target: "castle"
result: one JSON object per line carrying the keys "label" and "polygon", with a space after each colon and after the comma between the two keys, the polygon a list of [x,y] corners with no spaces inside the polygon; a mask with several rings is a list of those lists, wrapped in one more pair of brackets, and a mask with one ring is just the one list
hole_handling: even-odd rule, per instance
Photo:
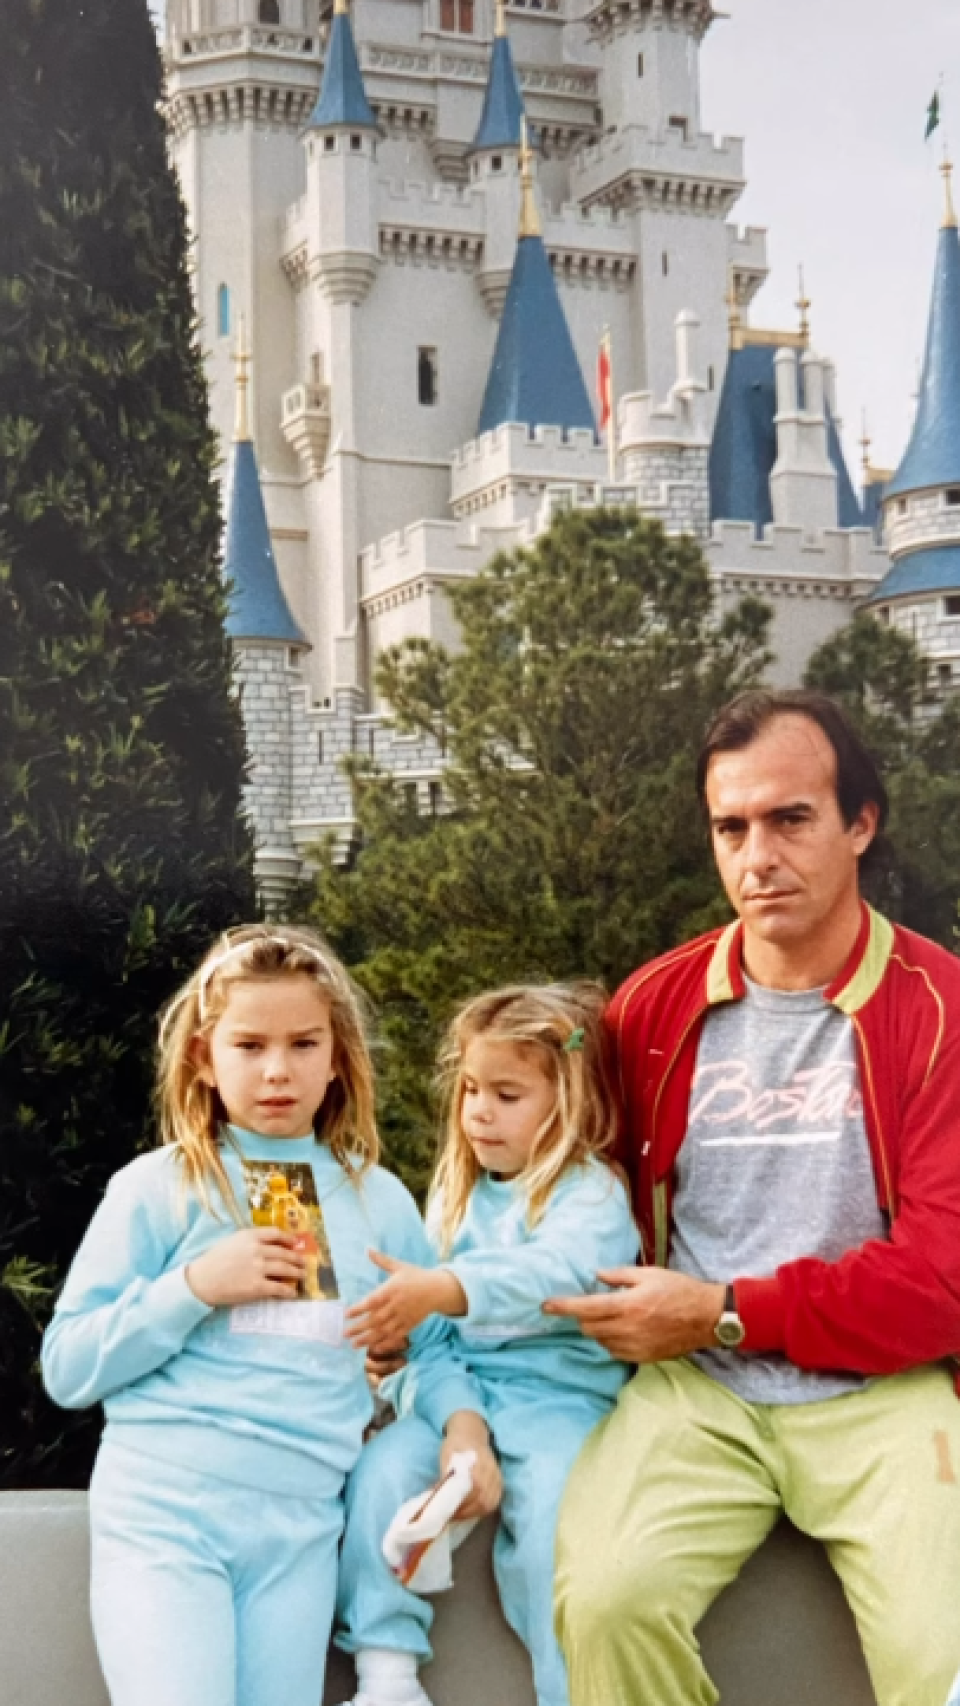
{"label": "castle", "polygon": [[[195,284],[215,427],[231,449],[225,567],[232,586],[229,622],[251,763],[246,805],[255,830],[258,877],[268,905],[281,906],[310,849],[331,832],[346,849],[355,826],[343,755],[364,752],[399,778],[423,811],[439,808],[443,757],[426,739],[399,734],[374,701],[371,666],[381,648],[414,635],[456,644],[447,588],[545,527],[559,507],[630,503],[701,540],[722,612],[751,590],[772,605],[773,679],[795,683],[809,654],[862,604],[917,635],[930,656],[934,690],[949,692],[960,649],[960,248],[948,174],[927,351],[913,436],[897,474],[868,468],[858,497],[840,448],[833,366],[812,348],[802,288],[797,329],[768,331],[751,325],[751,305],[767,274],[764,231],[730,223],[744,184],[741,141],[700,132],[699,50],[716,15],[710,0],[355,0],[266,0],[167,0],[166,61],[172,147],[194,233]],[[598,435],[593,377],[602,340],[610,362],[614,425]]]}

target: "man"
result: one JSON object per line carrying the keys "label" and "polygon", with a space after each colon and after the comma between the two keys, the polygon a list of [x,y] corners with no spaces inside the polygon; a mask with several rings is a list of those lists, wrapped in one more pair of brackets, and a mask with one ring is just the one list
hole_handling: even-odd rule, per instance
{"label": "man", "polygon": [[612,1416],[591,1437],[569,1483],[558,1545],[558,1628],[567,1656],[573,1706],[712,1706],[718,1694],[702,1666],[694,1631],[703,1613],[785,1511],[800,1528],[824,1541],[856,1617],[879,1706],[943,1706],[960,1661],[960,1405],[948,1359],[960,1349],[960,963],[938,947],[876,915],[859,900],[859,868],[886,816],[886,793],[872,761],[837,706],[819,694],[744,694],[718,715],[700,756],[699,785],[722,883],[739,920],[640,968],[610,1006],[625,1106],[626,1153],[649,1265],[602,1275],[617,1290],[587,1299],[557,1299],[548,1309],[580,1317],[585,1332],[641,1367]]}

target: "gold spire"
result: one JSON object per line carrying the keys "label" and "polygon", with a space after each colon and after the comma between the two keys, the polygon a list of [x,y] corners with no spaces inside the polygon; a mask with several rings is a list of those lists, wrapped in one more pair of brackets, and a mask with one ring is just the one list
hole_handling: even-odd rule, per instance
{"label": "gold spire", "polygon": [[506,17],[506,0],[495,0],[495,26],[494,33],[495,37],[501,37],[506,36],[507,32]]}
{"label": "gold spire", "polygon": [[804,272],[801,264],[798,269],[799,279],[799,295],[796,305],[800,315],[799,330],[801,338],[804,344],[809,344],[810,335],[809,312],[811,301],[807,296],[805,291]]}
{"label": "gold spire", "polygon": [[521,123],[521,146],[519,156],[521,179],[521,205],[518,237],[537,237],[543,234],[536,203],[533,180],[533,151],[530,145],[528,124],[525,116]]}
{"label": "gold spire", "polygon": [[238,317],[237,340],[233,358],[236,369],[236,387],[235,442],[246,442],[250,440],[248,400],[249,374],[251,359],[249,348],[246,342],[244,317],[241,313]]}
{"label": "gold spire", "polygon": [[866,409],[862,415],[862,433],[859,441],[862,452],[862,465],[864,477],[864,484],[870,484],[871,471],[869,453],[872,442],[868,432]]}
{"label": "gold spire", "polygon": [[953,201],[951,177],[953,169],[952,162],[945,156],[940,170],[944,180],[945,196],[945,212],[941,228],[957,228],[958,224],[957,216]]}

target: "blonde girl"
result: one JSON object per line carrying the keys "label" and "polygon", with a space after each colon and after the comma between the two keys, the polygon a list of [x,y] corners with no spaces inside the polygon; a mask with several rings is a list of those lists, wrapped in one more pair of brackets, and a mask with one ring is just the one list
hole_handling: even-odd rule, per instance
{"label": "blonde girl", "polygon": [[[228,933],[213,948],[161,1017],[158,1097],[163,1147],[140,1156],[114,1177],[81,1245],[44,1344],[43,1371],[51,1397],[71,1409],[103,1402],[107,1424],[91,1487],[92,1607],[98,1649],[113,1706],[318,1706],[333,1604],[344,1478],[355,1462],[371,1407],[362,1356],[343,1336],[344,1308],[364,1297],[383,1278],[366,1254],[371,1244],[417,1264],[430,1258],[417,1210],[402,1185],[379,1168],[371,1068],[358,996],[331,950],[310,930],[253,925]],[[495,1500],[496,1474],[472,1386],[435,1323],[413,1338],[412,1401],[426,1423],[447,1432],[446,1449],[477,1447]]]}
{"label": "blonde girl", "polygon": [[[475,998],[454,1019],[442,1059],[447,1105],[445,1142],[431,1197],[428,1226],[440,1266],[376,1257],[390,1277],[378,1293],[348,1312],[348,1330],[355,1344],[395,1343],[431,1316],[454,1321],[463,1358],[480,1386],[505,1488],[493,1561],[505,1615],[531,1653],[538,1706],[568,1706],[566,1673],[553,1632],[553,1552],[557,1510],[568,1472],[587,1434],[612,1406],[629,1370],[570,1322],[543,1314],[543,1305],[553,1296],[600,1289],[596,1271],[633,1262],[639,1242],[624,1188],[606,1159],[615,1131],[602,1018],[603,992],[593,985],[506,988]],[[339,1601],[339,1644],[356,1655],[359,1689],[353,1706],[429,1706],[416,1670],[429,1655],[430,1606],[392,1577],[379,1552],[383,1533],[398,1505],[436,1478],[440,1442],[426,1420],[406,1415],[367,1447],[350,1484]]]}

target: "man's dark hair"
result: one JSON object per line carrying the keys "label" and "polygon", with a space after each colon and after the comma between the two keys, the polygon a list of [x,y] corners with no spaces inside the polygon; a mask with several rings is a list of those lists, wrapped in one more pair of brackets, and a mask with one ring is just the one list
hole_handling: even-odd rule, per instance
{"label": "man's dark hair", "polygon": [[829,741],[836,756],[836,792],[840,813],[847,828],[855,821],[866,803],[874,803],[878,810],[878,832],[885,828],[889,807],[888,796],[875,761],[840,705],[825,694],[807,689],[776,691],[760,689],[742,693],[719,711],[708,728],[698,755],[696,777],[698,799],[706,812],[706,781],[709,764],[716,754],[744,749],[753,743],[770,722],[785,715],[804,716],[817,724]]}

